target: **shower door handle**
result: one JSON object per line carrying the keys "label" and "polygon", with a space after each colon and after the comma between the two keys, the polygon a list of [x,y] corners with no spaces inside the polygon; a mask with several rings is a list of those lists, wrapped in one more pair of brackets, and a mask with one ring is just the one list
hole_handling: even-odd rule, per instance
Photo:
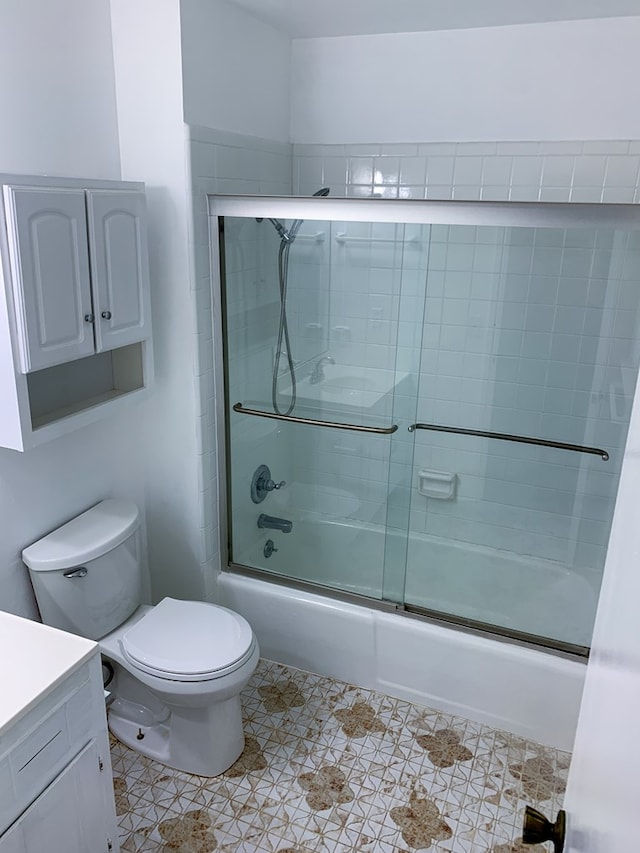
{"label": "shower door handle", "polygon": [[388,427],[378,427],[354,424],[327,421],[273,413],[244,407],[242,403],[238,402],[232,406],[234,412],[288,422],[309,425],[382,435],[389,435],[394,433],[398,430],[398,426],[394,424]]}
{"label": "shower door handle", "polygon": [[610,457],[606,450],[599,448],[579,445],[563,442],[558,442],[534,437],[488,431],[454,427],[427,423],[414,423],[408,427],[409,433],[418,430],[425,430],[492,439],[552,448],[594,455],[599,456],[605,463]]}

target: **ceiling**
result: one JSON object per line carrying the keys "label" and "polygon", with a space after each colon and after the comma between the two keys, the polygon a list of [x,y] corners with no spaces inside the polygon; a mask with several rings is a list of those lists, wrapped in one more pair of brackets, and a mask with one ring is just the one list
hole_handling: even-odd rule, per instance
{"label": "ceiling", "polygon": [[640,15],[640,0],[230,0],[257,18],[294,38],[326,37],[482,27],[623,16]]}

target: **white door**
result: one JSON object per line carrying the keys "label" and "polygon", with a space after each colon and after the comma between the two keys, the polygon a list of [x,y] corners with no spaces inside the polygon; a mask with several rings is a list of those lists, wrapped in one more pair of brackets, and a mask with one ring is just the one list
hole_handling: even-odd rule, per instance
{"label": "white door", "polygon": [[17,336],[22,373],[27,373],[94,353],[93,323],[84,190],[6,186],[4,190],[13,292],[17,321]]}
{"label": "white door", "polygon": [[0,853],[35,853],[41,851],[48,853],[99,853],[110,849],[117,850],[117,839],[108,840],[103,780],[96,743],[92,740],[7,831],[0,839]]}
{"label": "white door", "polygon": [[640,850],[638,819],[640,811],[640,392],[637,388],[612,528],[589,663],[565,802],[568,824],[566,851],[573,853],[629,853]]}
{"label": "white door", "polygon": [[149,278],[146,234],[145,193],[133,191],[97,191],[87,191],[87,206],[96,321],[96,347],[98,351],[113,349],[146,339],[150,334]]}

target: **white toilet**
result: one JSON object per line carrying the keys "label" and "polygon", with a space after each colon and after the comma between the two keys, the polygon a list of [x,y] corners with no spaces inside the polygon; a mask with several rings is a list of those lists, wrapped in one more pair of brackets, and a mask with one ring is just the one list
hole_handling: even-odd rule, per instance
{"label": "white toilet", "polygon": [[104,658],[111,662],[115,677],[109,687],[115,695],[108,712],[109,726],[118,739],[141,753],[177,769],[204,776],[216,776],[232,765],[245,748],[239,694],[256,668],[260,651],[252,629],[243,617],[225,608],[207,603],[166,598],[154,607],[141,605],[140,521],[136,504],[125,500],[105,500],[22,551],[22,557],[28,568],[42,618],[45,623],[98,641]]}

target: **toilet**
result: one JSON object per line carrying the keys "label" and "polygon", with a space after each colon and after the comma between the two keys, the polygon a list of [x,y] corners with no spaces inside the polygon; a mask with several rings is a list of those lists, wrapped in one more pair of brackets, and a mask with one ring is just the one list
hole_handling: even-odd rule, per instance
{"label": "toilet", "polygon": [[183,771],[204,776],[218,776],[235,762],[245,748],[239,695],[256,668],[260,650],[251,627],[242,616],[215,604],[166,598],[153,607],[141,604],[140,518],[137,506],[130,501],[112,499],[103,501],[25,549],[22,553],[44,623],[98,641],[109,678],[108,688],[114,698],[108,709],[109,728],[118,739],[146,756]]}

